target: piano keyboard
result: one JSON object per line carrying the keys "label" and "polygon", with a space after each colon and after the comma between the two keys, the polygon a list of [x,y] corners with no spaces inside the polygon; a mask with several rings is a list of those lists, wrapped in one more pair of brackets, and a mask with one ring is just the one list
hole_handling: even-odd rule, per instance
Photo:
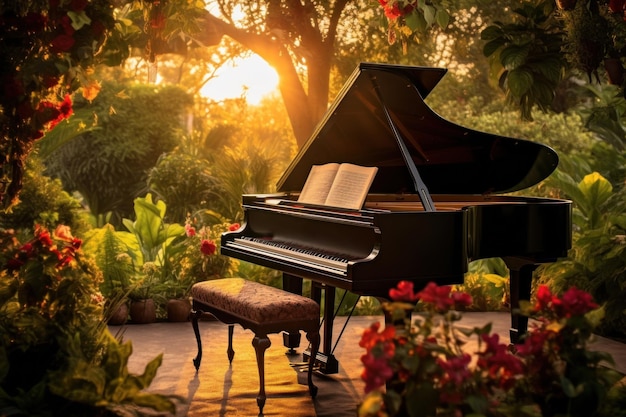
{"label": "piano keyboard", "polygon": [[347,264],[349,260],[347,256],[339,254],[320,251],[319,249],[302,247],[296,244],[246,236],[247,237],[236,238],[226,243],[226,245],[235,248],[250,248],[264,256],[281,259],[288,258],[295,263],[328,271],[336,274],[339,273],[343,275],[347,275]]}

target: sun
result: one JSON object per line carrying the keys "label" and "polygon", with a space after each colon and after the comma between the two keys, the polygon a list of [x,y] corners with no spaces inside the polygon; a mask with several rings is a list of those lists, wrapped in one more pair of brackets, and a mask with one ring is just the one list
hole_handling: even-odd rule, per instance
{"label": "sun", "polygon": [[215,100],[222,100],[230,98],[236,98],[244,96],[249,104],[256,105],[266,96],[271,94],[277,91],[279,78],[275,70],[260,57],[256,54],[246,58],[237,59],[234,63],[225,65],[218,70],[215,77],[201,88],[200,94],[205,97]]}

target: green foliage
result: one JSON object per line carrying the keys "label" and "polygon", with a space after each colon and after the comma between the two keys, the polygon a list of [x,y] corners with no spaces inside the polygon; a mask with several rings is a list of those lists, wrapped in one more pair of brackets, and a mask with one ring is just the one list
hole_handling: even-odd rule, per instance
{"label": "green foliage", "polygon": [[535,4],[527,2],[514,10],[519,21],[513,23],[496,22],[482,31],[480,38],[486,41],[483,51],[484,55],[490,58],[491,68],[491,76],[505,91],[508,99],[519,107],[524,119],[532,120],[531,114],[533,107],[537,106],[542,110],[547,111],[553,102],[556,90],[563,77],[567,64],[561,52],[562,38],[558,24],[554,18],[555,2],[550,0]]}
{"label": "green foliage", "polygon": [[[168,204],[168,220],[183,223],[189,214],[211,205],[210,201],[215,200],[219,194],[218,179],[211,173],[212,165],[207,158],[198,149],[211,149],[195,137],[182,139],[192,144],[187,146],[179,145],[175,150],[160,157],[155,166],[150,170],[148,182],[151,191]],[[214,149],[215,153],[219,152],[220,148]],[[224,129],[215,129],[219,132]]]}
{"label": "green foliage", "polygon": [[0,213],[0,227],[19,230],[23,229],[30,230],[37,224],[48,227],[52,227],[59,223],[67,225],[77,233],[84,233],[89,227],[84,210],[78,201],[63,190],[62,185],[59,180],[55,180],[43,175],[44,167],[35,155],[31,155],[27,162],[23,186],[20,196],[20,202],[9,211]]}
{"label": "green foliage", "polygon": [[91,118],[84,121],[89,126],[94,124],[99,128],[89,130],[52,152],[45,162],[50,174],[61,179],[66,190],[79,192],[91,212],[95,215],[113,212],[112,223],[119,227],[121,218],[128,217],[132,214],[132,199],[146,193],[147,171],[153,167],[161,155],[174,149],[180,136],[179,132],[183,125],[183,117],[192,103],[192,98],[179,88],[172,86],[161,87],[109,81],[102,84],[102,92],[91,102],[77,98],[75,105],[77,114],[90,114]]}
{"label": "green foliage", "polygon": [[458,103],[450,102],[439,106],[438,112],[456,123],[481,131],[514,138],[524,139],[547,145],[554,148],[561,155],[568,155],[574,153],[586,153],[597,141],[593,134],[586,128],[582,119],[579,115],[562,113],[558,114],[550,113],[539,113],[535,115],[533,121],[527,121],[521,120],[516,112],[509,110],[502,110],[502,103],[485,103],[479,98],[474,98],[464,107],[464,111],[459,111]]}
{"label": "green foliage", "polygon": [[178,243],[186,233],[182,225],[175,223],[166,223],[164,219],[166,211],[166,204],[161,201],[153,202],[151,194],[147,194],[144,198],[136,198],[134,202],[135,220],[123,219],[123,224],[129,231],[117,231],[116,236],[125,244],[127,249],[126,254],[131,258],[136,270],[136,276],[141,278],[131,292],[131,297],[138,298],[151,298],[155,284],[169,280],[177,267],[176,258],[185,248]]}
{"label": "green foliage", "polygon": [[592,294],[597,301],[605,305],[606,317],[597,332],[606,336],[622,338],[626,336],[626,317],[623,313],[626,309],[626,249],[626,216],[625,212],[626,190],[622,187],[616,190],[612,186],[604,177],[597,173],[588,174],[578,183],[569,175],[558,171],[549,181],[551,185],[562,190],[574,203],[573,211],[574,237],[573,247],[567,258],[552,264],[542,266],[537,270],[538,281],[547,283],[558,292],[563,291],[571,286],[575,286]]}
{"label": "green foliage", "polygon": [[102,314],[102,301],[97,288],[100,278],[97,266],[82,254],[80,240],[73,237],[66,227],[60,226],[52,233],[40,227],[28,242],[21,244],[11,232],[0,231],[0,414],[48,417],[81,417],[91,415],[113,416],[118,415],[145,415],[152,411],[175,413],[173,398],[146,392],[161,363],[160,355],[149,362],[142,375],[131,374],[127,367],[132,348],[130,343],[120,344],[109,332]]}
{"label": "green foliage", "polygon": [[102,273],[103,279],[99,287],[101,293],[107,299],[112,299],[118,296],[125,296],[129,290],[135,274],[135,269],[130,257],[126,253],[127,247],[111,224],[107,224],[100,228],[95,228],[86,233],[83,248],[86,253],[93,257],[98,267]]}
{"label": "green foliage", "polygon": [[509,272],[503,260],[499,258],[490,258],[475,261],[470,263],[469,270],[465,275],[463,284],[454,286],[455,290],[469,294],[472,298],[472,304],[466,307],[465,310],[470,311],[500,311],[509,308],[510,304],[508,299],[509,291]]}

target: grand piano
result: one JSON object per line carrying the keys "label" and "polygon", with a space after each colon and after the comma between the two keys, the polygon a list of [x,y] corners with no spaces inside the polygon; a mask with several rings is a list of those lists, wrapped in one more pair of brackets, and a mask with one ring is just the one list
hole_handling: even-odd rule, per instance
{"label": "grand piano", "polygon": [[[438,115],[423,101],[446,73],[447,69],[368,63],[361,63],[349,78],[326,114],[278,182],[276,194],[243,195],[244,220],[241,229],[222,235],[221,254],[282,271],[284,288],[301,292],[303,279],[312,280],[311,296],[319,302],[324,294],[323,343],[316,359],[322,373],[335,373],[339,367],[331,351],[335,289],[340,288],[356,294],[387,298],[389,290],[401,280],[410,280],[418,290],[431,281],[441,285],[462,284],[470,261],[500,256],[510,269],[511,341],[516,344],[527,330],[527,319],[513,313],[520,300],[530,298],[532,275],[537,266],[564,257],[571,246],[571,202],[566,200],[518,196],[515,192],[536,184],[551,174],[558,164],[557,152],[542,144],[480,132],[457,125]],[[378,171],[362,209],[352,210],[298,203],[298,198],[312,166],[329,162],[345,162],[365,166],[378,166]]]}

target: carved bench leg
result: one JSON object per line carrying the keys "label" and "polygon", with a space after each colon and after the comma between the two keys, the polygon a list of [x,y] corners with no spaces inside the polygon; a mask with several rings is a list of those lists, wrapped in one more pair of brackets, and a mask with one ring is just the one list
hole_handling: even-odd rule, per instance
{"label": "carved bench leg", "polygon": [[234,325],[229,325],[228,328],[228,342],[227,355],[230,363],[232,363],[233,358],[235,353],[232,344],[233,337]]}
{"label": "carved bench leg", "polygon": [[314,359],[317,357],[317,353],[319,349],[320,341],[320,335],[318,331],[314,332],[307,332],[306,336],[311,345],[310,351],[311,355],[309,362],[308,369],[308,376],[307,383],[308,381],[309,392],[312,398],[315,398],[317,393],[318,388],[313,383],[312,378],[315,361]]}
{"label": "carved bench leg", "polygon": [[196,358],[193,359],[193,363],[195,367],[196,371],[200,370],[199,369],[202,357],[202,347],[200,334],[198,324],[198,320],[200,316],[204,313],[201,311],[192,311],[192,325],[196,339],[197,343],[198,351]]}
{"label": "carved bench leg", "polygon": [[263,409],[266,399],[265,389],[264,370],[264,354],[266,349],[270,347],[271,343],[270,339],[265,335],[255,335],[252,342],[253,347],[255,348],[259,375],[259,385],[260,383],[259,393],[257,397],[257,402],[259,409],[259,417],[263,416]]}

